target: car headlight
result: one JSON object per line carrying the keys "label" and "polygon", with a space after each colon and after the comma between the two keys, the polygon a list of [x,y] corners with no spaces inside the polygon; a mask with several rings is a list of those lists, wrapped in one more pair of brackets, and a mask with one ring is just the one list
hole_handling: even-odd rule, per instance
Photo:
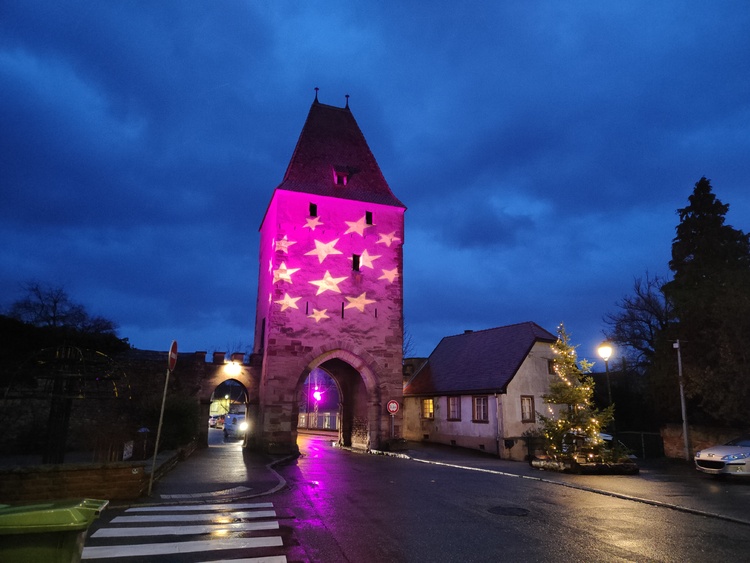
{"label": "car headlight", "polygon": [[247,422],[242,422],[239,426],[240,431],[242,431],[243,432],[247,430],[249,426]]}
{"label": "car headlight", "polygon": [[744,459],[748,457],[748,454],[744,453],[736,453],[732,454],[728,454],[720,458],[724,461],[728,461]]}

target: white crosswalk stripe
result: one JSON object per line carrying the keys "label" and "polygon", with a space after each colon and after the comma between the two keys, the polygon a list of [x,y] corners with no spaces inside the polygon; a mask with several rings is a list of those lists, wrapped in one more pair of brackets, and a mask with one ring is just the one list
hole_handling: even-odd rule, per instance
{"label": "white crosswalk stripe", "polygon": [[86,561],[141,557],[158,563],[160,556],[204,553],[205,561],[217,562],[211,555],[216,552],[241,551],[241,559],[229,557],[220,561],[264,563],[287,563],[286,555],[278,555],[278,548],[284,547],[273,503],[218,503],[171,506],[132,507],[124,511],[124,515],[114,517],[108,524],[98,529],[89,537],[83,550],[81,560]]}

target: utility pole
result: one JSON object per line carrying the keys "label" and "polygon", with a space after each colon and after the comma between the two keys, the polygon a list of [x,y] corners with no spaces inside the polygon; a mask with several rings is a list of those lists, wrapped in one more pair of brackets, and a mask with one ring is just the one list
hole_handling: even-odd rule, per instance
{"label": "utility pole", "polygon": [[678,376],[681,404],[681,409],[683,425],[683,432],[685,456],[686,461],[690,461],[691,453],[690,455],[688,428],[688,423],[686,411],[686,405],[685,398],[681,356],[680,340],[678,339],[673,344],[673,348],[677,349],[678,371]]}

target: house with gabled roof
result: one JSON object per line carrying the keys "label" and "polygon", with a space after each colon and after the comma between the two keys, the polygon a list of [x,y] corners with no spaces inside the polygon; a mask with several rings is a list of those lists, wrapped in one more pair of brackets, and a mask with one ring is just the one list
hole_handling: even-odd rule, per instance
{"label": "house with gabled roof", "polygon": [[523,434],[536,428],[536,411],[547,411],[543,396],[548,393],[553,366],[555,336],[535,323],[525,322],[512,325],[477,331],[467,331],[462,334],[443,338],[428,359],[404,385],[404,438],[408,440],[428,441],[487,451],[505,459],[524,460],[528,456]]}

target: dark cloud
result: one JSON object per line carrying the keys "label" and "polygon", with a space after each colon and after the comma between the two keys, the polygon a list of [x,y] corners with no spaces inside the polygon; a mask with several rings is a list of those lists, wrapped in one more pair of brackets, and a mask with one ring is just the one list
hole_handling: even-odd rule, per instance
{"label": "dark cloud", "polygon": [[677,215],[700,176],[711,177],[716,195],[730,206],[728,223],[749,230],[750,127],[750,14],[743,2],[634,2],[606,6],[599,2],[496,4],[416,3],[276,3],[110,2],[55,3],[28,1],[0,5],[0,187],[0,280],[6,304],[18,297],[22,281],[33,279],[62,285],[94,313],[112,318],[136,347],[165,349],[175,337],[184,350],[232,347],[251,343],[258,264],[258,228],[273,189],[281,181],[317,86],[323,103],[342,106],[350,93],[350,105],[393,191],[408,206],[404,274],[406,320],[418,354],[427,354],[444,335],[533,319],[551,331],[563,320],[585,350],[601,337],[602,318],[645,271],[665,275]]}

